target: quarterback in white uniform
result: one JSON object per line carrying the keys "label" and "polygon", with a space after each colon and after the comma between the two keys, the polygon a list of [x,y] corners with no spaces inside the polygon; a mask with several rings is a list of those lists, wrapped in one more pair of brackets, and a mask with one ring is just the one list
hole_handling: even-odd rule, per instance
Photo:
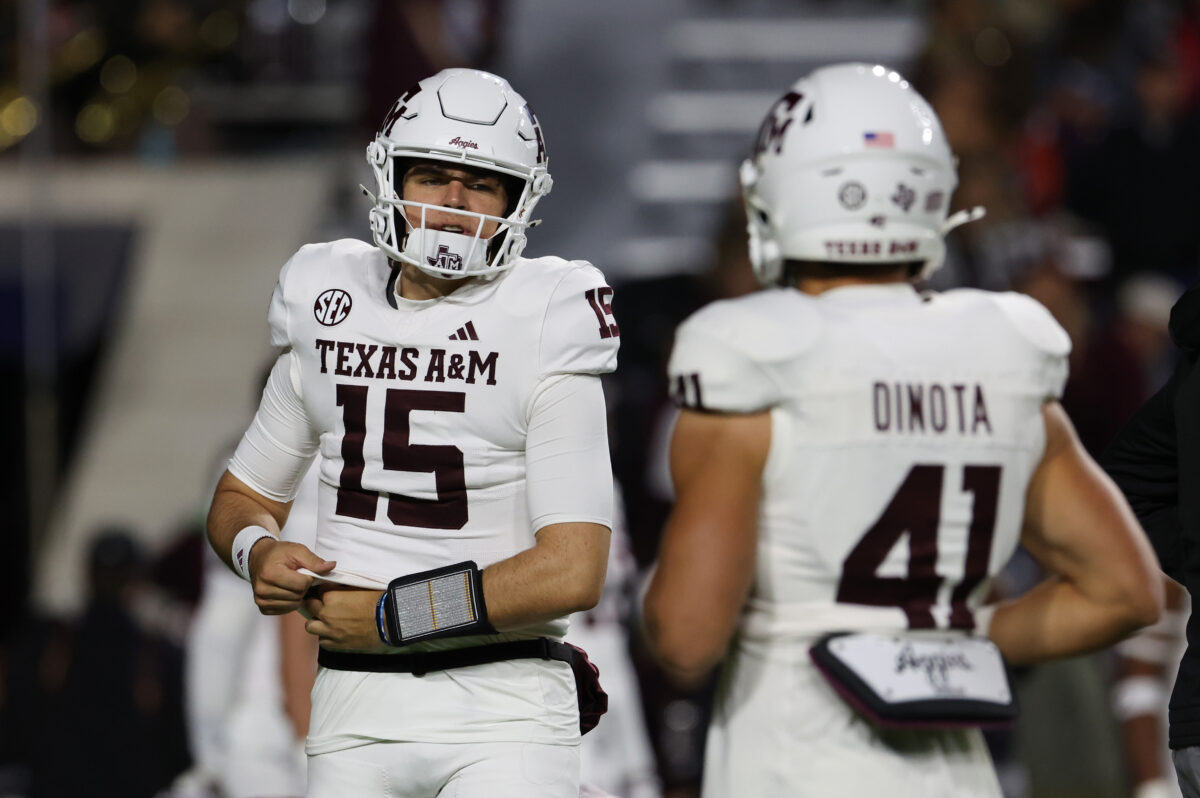
{"label": "quarterback in white uniform", "polygon": [[[946,216],[957,175],[935,112],[899,74],[880,66],[848,64],[824,68],[797,82],[770,112],[741,174],[748,212],[752,263],[766,291],[704,307],[680,327],[669,368],[675,396],[683,408],[673,433],[671,463],[677,494],[645,605],[649,638],[659,657],[681,680],[698,679],[726,656],[705,756],[704,798],[885,795],[917,798],[1001,796],[978,726],[1010,720],[1014,707],[1001,656],[1016,665],[1098,648],[1157,618],[1162,599],[1154,558],[1125,502],[1082,449],[1058,403],[1067,372],[1068,337],[1042,306],[1026,296],[967,290],[921,295],[911,284],[941,264],[944,232],[977,212]],[[1025,596],[998,607],[982,607],[991,579],[1020,542],[1056,577]]]}
{"label": "quarterback in white uniform", "polygon": [[[602,709],[586,661],[562,642],[567,614],[595,606],[603,587],[613,500],[601,375],[614,369],[620,334],[602,273],[584,261],[520,258],[534,205],[551,187],[541,130],[527,104],[501,77],[457,68],[425,79],[398,99],[366,153],[377,179],[370,218],[375,245],[348,240],[303,247],[284,267],[268,312],[273,342],[282,349],[258,411],[215,494],[208,529],[215,551],[252,582],[259,609],[272,615],[303,607],[321,646],[308,738],[309,796],[577,796],[580,734]],[[315,549],[275,540],[300,473],[320,451],[319,520]]]}

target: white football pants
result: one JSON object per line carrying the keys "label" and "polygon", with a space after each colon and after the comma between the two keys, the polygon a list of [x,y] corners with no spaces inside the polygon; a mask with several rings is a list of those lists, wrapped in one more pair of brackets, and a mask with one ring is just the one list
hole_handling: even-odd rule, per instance
{"label": "white football pants", "polygon": [[308,798],[513,798],[579,798],[579,747],[514,742],[432,743],[404,742],[377,742],[358,747],[310,756],[308,763]]}

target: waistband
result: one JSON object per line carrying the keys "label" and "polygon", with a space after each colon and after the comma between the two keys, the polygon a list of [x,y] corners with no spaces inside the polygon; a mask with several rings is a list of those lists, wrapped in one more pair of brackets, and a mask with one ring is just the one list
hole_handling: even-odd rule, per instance
{"label": "waistband", "polygon": [[319,650],[318,665],[335,670],[369,672],[408,673],[419,676],[432,672],[514,659],[538,659],[571,662],[571,650],[568,645],[545,638],[536,638],[448,650],[397,654],[372,654]]}

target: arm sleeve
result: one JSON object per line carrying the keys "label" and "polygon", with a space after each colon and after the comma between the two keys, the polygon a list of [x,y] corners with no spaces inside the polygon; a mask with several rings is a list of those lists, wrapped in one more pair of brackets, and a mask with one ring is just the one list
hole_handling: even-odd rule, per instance
{"label": "arm sleeve", "polygon": [[552,293],[547,306],[540,338],[539,373],[544,376],[569,373],[586,374],[602,374],[615,371],[620,339],[620,331],[612,309],[613,289],[607,285],[601,271],[581,260],[564,275]]}
{"label": "arm sleeve", "polygon": [[317,452],[319,439],[312,426],[300,397],[299,382],[299,367],[293,352],[287,351],[278,358],[271,372],[256,415],[237,448],[229,464],[229,471],[252,489],[273,500],[287,502],[294,498],[303,477]]}
{"label": "arm sleeve", "polygon": [[1184,562],[1179,514],[1177,437],[1174,410],[1175,396],[1188,367],[1185,363],[1180,365],[1165,385],[1143,405],[1118,433],[1099,458],[1101,464],[1126,497],[1150,539],[1163,570],[1171,577],[1179,580]]}
{"label": "arm sleeve", "polygon": [[600,378],[589,375],[562,375],[544,380],[536,390],[531,405],[526,447],[527,495],[533,532],[551,524],[569,522],[592,522],[612,528],[613,488],[604,399]]}
{"label": "arm sleeve", "polygon": [[695,410],[731,413],[747,413],[760,411],[778,402],[781,394],[767,369],[726,337],[709,330],[705,324],[706,314],[701,313],[685,322],[678,330],[668,368],[669,386],[672,397],[679,406]]}

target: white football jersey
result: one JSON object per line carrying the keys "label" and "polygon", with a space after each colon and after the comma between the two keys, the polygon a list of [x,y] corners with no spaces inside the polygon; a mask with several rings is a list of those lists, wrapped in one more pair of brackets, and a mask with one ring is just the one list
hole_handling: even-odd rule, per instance
{"label": "white football jersey", "polygon": [[[543,519],[532,517],[526,500],[525,453],[528,415],[533,395],[542,379],[562,373],[602,374],[614,370],[619,337],[611,316],[610,293],[600,272],[589,264],[552,258],[527,260],[489,280],[475,279],[448,296],[421,302],[396,296],[393,270],[376,247],[351,239],[303,247],[284,267],[269,310],[273,343],[298,355],[300,391],[310,423],[320,433],[321,487],[317,552],[343,569],[386,582],[397,576],[472,559],[482,568],[529,548]],[[611,505],[600,510],[577,508],[575,520],[610,524]]]}
{"label": "white football jersey", "polygon": [[772,430],[759,516],[756,577],[740,629],[743,640],[805,638],[836,629],[970,628],[993,575],[1007,563],[1019,540],[1027,486],[1044,450],[1043,403],[1060,395],[1066,379],[1069,337],[1042,306],[1027,296],[964,290],[922,296],[907,284],[843,287],[813,297],[792,289],[775,289],[712,304],[681,325],[670,364],[673,395],[691,409],[741,413],[770,409]]}
{"label": "white football jersey", "polygon": [[[612,290],[591,264],[554,258],[525,259],[493,277],[472,279],[447,296],[425,301],[406,300],[395,293],[396,274],[378,248],[354,239],[305,246],[283,267],[269,313],[273,344],[293,350],[293,378],[320,450],[319,521],[315,551],[344,571],[385,583],[398,576],[472,559],[482,568],[534,546],[534,533],[546,524],[576,520],[611,525],[611,472],[559,475],[554,479],[587,489],[526,490],[526,443],[537,391],[559,374],[599,375],[614,370],[620,334],[611,311]],[[511,738],[557,743],[578,733],[571,670],[562,663],[525,660],[416,677],[320,670],[314,691],[309,754],[360,744],[364,738],[462,741]],[[503,636],[564,636],[566,618]],[[492,637],[428,641],[421,648],[442,648],[496,640]],[[591,432],[606,435],[602,408]]]}

